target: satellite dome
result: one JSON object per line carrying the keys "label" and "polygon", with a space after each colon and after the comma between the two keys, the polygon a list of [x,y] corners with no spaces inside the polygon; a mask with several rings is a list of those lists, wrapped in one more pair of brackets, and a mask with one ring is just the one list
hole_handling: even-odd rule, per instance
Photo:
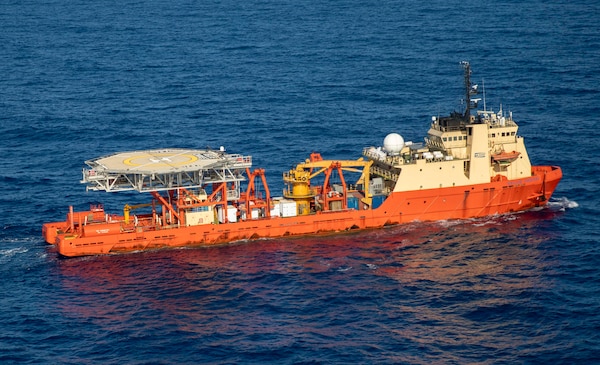
{"label": "satellite dome", "polygon": [[386,136],[384,140],[383,145],[384,149],[390,154],[392,155],[396,155],[400,153],[400,152],[404,146],[404,140],[402,136],[396,133],[391,133]]}

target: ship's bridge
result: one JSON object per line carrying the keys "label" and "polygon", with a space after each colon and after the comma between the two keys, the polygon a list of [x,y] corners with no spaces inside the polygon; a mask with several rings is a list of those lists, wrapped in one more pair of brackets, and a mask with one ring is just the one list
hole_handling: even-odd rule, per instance
{"label": "ship's bridge", "polygon": [[228,154],[223,148],[219,150],[171,149],[148,150],[117,153],[84,162],[90,167],[83,169],[83,178],[81,182],[87,184],[87,190],[98,190],[110,192],[129,191],[147,192],[176,189],[180,187],[195,188],[211,183],[231,182],[239,186],[239,182],[246,179],[243,174],[252,164],[252,157],[238,154]]}

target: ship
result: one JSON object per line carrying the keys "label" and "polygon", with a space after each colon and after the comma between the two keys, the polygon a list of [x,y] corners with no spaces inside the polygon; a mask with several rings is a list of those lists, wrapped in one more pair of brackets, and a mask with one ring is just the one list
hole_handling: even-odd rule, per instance
{"label": "ship", "polygon": [[252,169],[252,156],[228,152],[225,148],[199,149],[170,148],[116,153],[85,161],[81,182],[91,191],[144,193],[150,197],[142,204],[125,204],[121,214],[106,213],[102,204],[92,204],[89,210],[75,211],[71,205],[64,221],[43,223],[42,233],[46,242],[56,246],[59,254],[66,257],[108,254],[174,247],[217,245],[250,240],[324,234],[380,228],[410,222],[464,219],[525,211],[546,205],[563,175],[559,166],[532,166],[524,142],[510,111],[506,116],[501,108],[498,112],[477,109],[477,86],[472,84],[470,63],[461,62],[464,69],[464,111],[451,113],[447,116],[433,116],[427,135],[422,142],[405,141],[399,133],[389,133],[381,146],[364,147],[359,158],[346,160],[324,159],[317,151],[282,175],[284,188],[280,196],[271,196],[263,168]]}

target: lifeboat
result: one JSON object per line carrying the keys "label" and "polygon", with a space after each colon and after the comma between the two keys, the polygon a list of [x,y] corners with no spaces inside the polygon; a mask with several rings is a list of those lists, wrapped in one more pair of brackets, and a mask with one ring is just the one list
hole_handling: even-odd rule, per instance
{"label": "lifeboat", "polygon": [[509,164],[516,160],[521,154],[520,152],[514,151],[508,152],[502,151],[502,152],[494,154],[491,156],[493,161],[496,163],[501,164]]}

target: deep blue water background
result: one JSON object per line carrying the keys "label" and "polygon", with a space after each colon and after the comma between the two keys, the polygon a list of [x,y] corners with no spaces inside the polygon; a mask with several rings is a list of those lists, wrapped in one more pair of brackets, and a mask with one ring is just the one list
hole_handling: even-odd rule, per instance
{"label": "deep blue water background", "polygon": [[[600,123],[600,5],[595,1],[441,1],[259,1],[18,1],[0,1],[0,296],[0,363],[233,363],[588,364],[600,362],[599,171],[597,155]],[[460,108],[463,59],[472,62],[474,82],[485,81],[488,107],[512,109],[534,164],[560,164],[565,174],[547,210],[458,222],[418,223],[349,235],[259,241],[222,247],[158,251],[106,257],[59,259],[52,247],[42,242],[41,223],[63,219],[70,204],[85,210],[90,202],[103,201],[109,211],[144,199],[136,194],[86,193],[79,181],[84,160],[119,151],[165,147],[227,147],[229,151],[253,155],[255,167],[265,167],[272,192],[282,191],[281,173],[317,149],[326,158],[358,158],[363,146],[380,145],[387,132],[399,132],[408,140],[421,141],[432,116]]]}

